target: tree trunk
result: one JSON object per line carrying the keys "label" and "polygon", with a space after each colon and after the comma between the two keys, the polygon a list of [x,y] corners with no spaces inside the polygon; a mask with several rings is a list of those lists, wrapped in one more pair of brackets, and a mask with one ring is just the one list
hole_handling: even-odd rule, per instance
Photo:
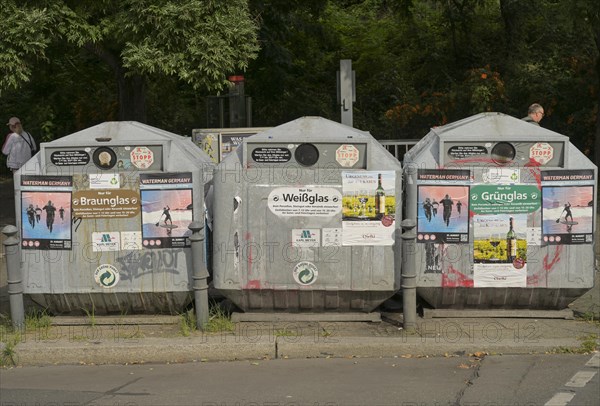
{"label": "tree trunk", "polygon": [[117,74],[119,108],[118,119],[122,121],[136,121],[146,123],[147,119],[146,108],[146,85],[145,78],[139,75],[127,76],[124,75],[123,69],[120,69]]}
{"label": "tree trunk", "polygon": [[100,44],[85,44],[85,49],[94,54],[109,65],[115,74],[115,79],[117,83],[118,101],[119,105],[118,116],[118,121],[138,121],[144,123],[147,121],[146,107],[146,82],[144,77],[140,75],[126,75],[126,72],[121,63],[119,57]]}

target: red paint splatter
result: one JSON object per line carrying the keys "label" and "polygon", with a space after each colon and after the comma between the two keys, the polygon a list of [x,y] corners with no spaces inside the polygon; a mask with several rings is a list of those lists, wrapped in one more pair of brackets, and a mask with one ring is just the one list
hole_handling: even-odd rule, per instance
{"label": "red paint splatter", "polygon": [[538,188],[541,188],[541,173],[540,168],[541,164],[535,160],[531,158],[530,159],[530,160],[525,166],[529,171],[531,175],[536,181]]}
{"label": "red paint splatter", "polygon": [[553,271],[555,265],[560,262],[561,258],[561,254],[563,249],[563,245],[556,245],[555,248],[554,254],[552,259],[549,263],[549,254],[546,254],[543,259],[543,269],[542,269],[531,275],[528,275],[527,280],[527,286],[539,286],[544,277],[547,286],[547,279],[548,275]]}
{"label": "red paint splatter", "polygon": [[530,287],[534,286],[538,286],[540,282],[540,276],[539,272],[537,273],[532,275],[528,275],[527,278],[527,286]]}
{"label": "red paint splatter", "polygon": [[472,288],[474,285],[473,279],[469,278],[469,277],[450,266],[447,273],[442,273],[442,287],[446,287],[450,288],[455,287],[467,287]]}
{"label": "red paint splatter", "polygon": [[555,247],[555,251],[554,256],[551,262],[549,264],[548,261],[548,254],[544,257],[543,262],[544,269],[546,272],[550,272],[554,266],[555,265],[559,262],[560,262],[560,255],[562,251],[563,247],[562,245],[556,245]]}
{"label": "red paint splatter", "polygon": [[249,280],[243,289],[261,289],[261,284],[260,280],[255,279],[253,280]]}
{"label": "red paint splatter", "polygon": [[[247,244],[248,252],[247,250],[248,274],[252,274],[253,257],[252,244]],[[251,234],[250,232],[246,232],[243,238],[247,241],[251,241]]]}

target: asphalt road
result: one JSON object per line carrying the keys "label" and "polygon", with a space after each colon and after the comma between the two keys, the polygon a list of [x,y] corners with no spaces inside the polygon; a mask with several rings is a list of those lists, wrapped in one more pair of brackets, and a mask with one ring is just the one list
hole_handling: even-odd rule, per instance
{"label": "asphalt road", "polygon": [[542,405],[546,404],[597,405],[600,398],[600,385],[598,370],[599,355],[590,363],[591,355],[546,355],[413,358],[284,359],[278,360],[151,365],[99,366],[62,366],[17,368],[0,371],[0,405],[57,405],[220,405],[402,405],[406,406],[437,405]]}

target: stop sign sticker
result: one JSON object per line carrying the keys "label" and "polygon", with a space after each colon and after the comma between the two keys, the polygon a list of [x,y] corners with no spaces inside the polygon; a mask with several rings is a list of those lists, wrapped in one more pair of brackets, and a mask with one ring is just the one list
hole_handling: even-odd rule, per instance
{"label": "stop sign sticker", "polygon": [[346,167],[352,167],[358,162],[359,158],[359,150],[353,145],[344,144],[337,148],[336,153],[336,160],[341,166]]}
{"label": "stop sign sticker", "polygon": [[133,149],[130,154],[131,163],[139,169],[147,169],[153,164],[154,160],[153,152],[149,148],[145,147],[140,147],[138,146]]}
{"label": "stop sign sticker", "polygon": [[540,164],[543,165],[549,162],[553,157],[553,148],[550,144],[543,142],[539,142],[531,146],[530,151],[530,158],[536,161]]}

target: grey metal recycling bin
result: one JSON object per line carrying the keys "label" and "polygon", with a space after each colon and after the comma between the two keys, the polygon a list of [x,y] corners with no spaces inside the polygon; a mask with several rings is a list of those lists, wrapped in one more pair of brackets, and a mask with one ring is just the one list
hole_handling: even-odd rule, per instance
{"label": "grey metal recycling bin", "polygon": [[17,226],[20,230],[24,294],[53,313],[92,312],[96,314],[179,313],[191,302],[192,279],[189,224],[193,221],[204,221],[204,190],[211,180],[213,165],[208,157],[188,138],[136,122],[107,122],[41,145],[40,152],[15,174]]}
{"label": "grey metal recycling bin", "polygon": [[510,116],[498,113],[482,113],[432,130],[405,155],[406,207],[407,218],[417,218],[417,293],[432,306],[438,308],[498,308],[561,309],[593,287],[596,200],[597,167],[569,141],[568,137]]}
{"label": "grey metal recycling bin", "polygon": [[401,165],[368,133],[318,117],[304,117],[244,139],[239,147],[218,165],[214,172],[213,285],[245,312],[368,312],[393,295],[400,287],[400,255],[399,220],[395,214],[400,213]]}

